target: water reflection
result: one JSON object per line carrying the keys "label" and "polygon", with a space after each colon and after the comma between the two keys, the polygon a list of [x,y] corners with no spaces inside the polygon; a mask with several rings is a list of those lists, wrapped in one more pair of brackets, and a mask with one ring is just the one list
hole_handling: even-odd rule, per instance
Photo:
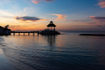
{"label": "water reflection", "polygon": [[58,36],[52,35],[54,36],[49,35],[51,36],[44,36],[44,37],[48,44],[49,50],[51,51],[55,50],[56,46],[56,37]]}
{"label": "water reflection", "polygon": [[[31,45],[28,45],[29,42],[27,42],[27,45],[22,46],[24,45],[20,45],[23,44],[25,43],[20,43],[19,47],[20,46],[22,47],[19,48],[15,46],[14,47],[16,48],[8,47],[2,49],[5,55],[16,68],[16,69],[23,70],[61,70],[61,67],[59,67],[63,65],[61,64],[57,61],[56,60],[57,55],[56,57],[55,54],[51,54],[54,52],[51,53],[51,50],[53,50],[56,40],[55,42],[56,38],[56,36],[39,36],[42,37],[43,40],[40,41],[36,43],[33,42],[36,42],[34,38],[32,42],[31,43],[30,41]],[[43,41],[49,42],[48,43],[48,45],[43,48],[43,46],[40,46],[41,43]],[[27,39],[26,37],[25,39]],[[17,43],[19,44],[19,42]],[[50,46],[50,50],[49,48]],[[39,43],[39,46],[38,44]]]}
{"label": "water reflection", "polygon": [[[16,69],[14,69],[15,70],[17,69],[22,70],[78,70],[76,69],[81,70],[104,70],[105,68],[105,60],[104,62],[105,55],[104,57],[105,52],[103,52],[105,49],[105,38],[95,37],[84,37],[72,35],[61,35],[59,36],[33,36],[14,36],[4,37],[3,36],[4,40],[0,41],[2,48],[0,47],[1,48],[4,55],[6,56],[7,60],[9,60]],[[101,48],[100,46],[101,44]],[[11,70],[10,68],[9,70]]]}
{"label": "water reflection", "polygon": [[49,35],[51,36],[46,36],[48,44],[50,45],[48,46],[55,46],[56,40],[56,35],[51,35],[53,36]]}
{"label": "water reflection", "polygon": [[[7,44],[8,46],[4,48],[2,48],[3,52],[5,55],[9,60],[16,68],[16,69],[23,70],[28,70],[26,69],[31,70],[50,70],[48,69],[56,70],[60,69],[59,65],[57,68],[56,65],[53,64],[57,63],[55,61],[54,54],[51,53],[51,52],[54,48],[56,40],[56,36],[41,36],[38,38],[36,37],[30,37],[32,38],[31,40],[27,37],[28,38],[20,37],[19,39],[19,37],[17,38],[16,36],[16,39],[11,39],[11,40],[8,38],[7,40],[7,37],[5,42],[7,42]],[[16,44],[14,45],[8,45],[8,44],[12,43],[11,42]],[[44,43],[44,45],[39,45],[42,43]],[[45,45],[46,43],[45,42],[49,43],[46,45]],[[20,38],[23,40],[21,42]],[[10,40],[9,42],[6,41],[8,40]],[[37,38],[37,40],[35,39]],[[25,44],[26,42],[26,46]],[[11,47],[12,46],[14,47]]]}

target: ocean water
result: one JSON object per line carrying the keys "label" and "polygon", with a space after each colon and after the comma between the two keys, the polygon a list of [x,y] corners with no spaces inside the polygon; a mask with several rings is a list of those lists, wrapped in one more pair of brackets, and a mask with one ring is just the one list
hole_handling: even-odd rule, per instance
{"label": "ocean water", "polygon": [[105,70],[105,37],[93,36],[81,36],[77,33],[63,33],[62,35],[54,36],[43,36],[39,35],[31,36],[22,36],[24,35],[18,36],[19,35],[13,36],[0,36],[0,70]]}

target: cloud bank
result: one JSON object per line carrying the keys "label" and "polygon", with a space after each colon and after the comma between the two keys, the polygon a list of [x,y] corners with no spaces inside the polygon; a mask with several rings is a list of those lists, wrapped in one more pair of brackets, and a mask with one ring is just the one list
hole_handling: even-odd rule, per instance
{"label": "cloud bank", "polygon": [[27,16],[23,16],[25,17],[16,17],[17,20],[28,21],[36,21],[40,20],[40,18]]}
{"label": "cloud bank", "polygon": [[105,17],[101,17],[91,16],[89,17],[94,21],[99,24],[101,23],[105,24]]}
{"label": "cloud bank", "polygon": [[105,20],[105,17],[102,17],[90,16],[90,18],[100,20]]}

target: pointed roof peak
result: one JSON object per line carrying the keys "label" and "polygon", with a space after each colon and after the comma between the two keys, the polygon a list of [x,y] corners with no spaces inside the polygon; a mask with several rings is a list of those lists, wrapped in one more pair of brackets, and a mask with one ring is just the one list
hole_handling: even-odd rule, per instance
{"label": "pointed roof peak", "polygon": [[50,24],[54,24],[53,21],[50,21]]}
{"label": "pointed roof peak", "polygon": [[56,25],[52,22],[54,21],[50,21],[50,23],[46,26],[49,27],[56,27]]}

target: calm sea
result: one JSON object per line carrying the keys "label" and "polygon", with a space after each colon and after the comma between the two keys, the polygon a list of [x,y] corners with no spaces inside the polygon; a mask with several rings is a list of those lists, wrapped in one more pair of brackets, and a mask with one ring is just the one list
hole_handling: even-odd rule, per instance
{"label": "calm sea", "polygon": [[55,36],[43,36],[39,35],[31,36],[0,36],[0,70],[105,70],[105,37],[91,36],[80,36],[79,33],[70,33],[66,32],[61,35]]}

